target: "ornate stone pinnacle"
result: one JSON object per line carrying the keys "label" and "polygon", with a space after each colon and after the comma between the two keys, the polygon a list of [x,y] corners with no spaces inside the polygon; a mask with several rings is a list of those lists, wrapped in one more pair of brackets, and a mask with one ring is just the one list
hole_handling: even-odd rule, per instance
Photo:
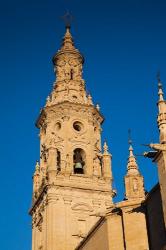
{"label": "ornate stone pinnacle", "polygon": [[158,94],[159,98],[158,103],[158,116],[157,120],[158,126],[160,133],[160,143],[166,143],[166,101],[164,99],[164,95],[162,87],[162,85],[159,75],[158,77]]}
{"label": "ornate stone pinnacle", "polygon": [[40,167],[39,162],[37,159],[35,167],[35,171],[36,173],[40,171]]}
{"label": "ornate stone pinnacle", "polygon": [[162,87],[162,83],[160,77],[160,70],[157,74],[158,87],[158,91],[159,101],[163,101],[164,100],[164,96]]}
{"label": "ornate stone pinnacle", "polygon": [[131,144],[129,147],[129,157],[133,157],[134,156],[133,152],[133,148]]}
{"label": "ornate stone pinnacle", "polygon": [[127,166],[127,175],[132,175],[139,174],[138,167],[135,156],[134,156],[133,152],[133,148],[130,144],[129,149],[129,154]]}
{"label": "ornate stone pinnacle", "polygon": [[47,95],[46,102],[45,106],[49,106],[50,104],[51,99],[49,95],[48,97]]}
{"label": "ornate stone pinnacle", "polygon": [[159,101],[163,101],[164,100],[164,96],[162,87],[162,83],[160,82],[158,82],[158,91]]}
{"label": "ornate stone pinnacle", "polygon": [[104,153],[108,153],[108,146],[106,142],[104,142],[104,147],[103,145]]}
{"label": "ornate stone pinnacle", "polygon": [[50,100],[50,96],[47,96],[46,101],[49,102]]}
{"label": "ornate stone pinnacle", "polygon": [[70,32],[70,27],[66,27],[66,32],[64,36],[62,46],[62,50],[75,49],[73,40],[72,36]]}
{"label": "ornate stone pinnacle", "polygon": [[99,103],[98,105],[97,103],[96,108],[99,112],[100,108]]}
{"label": "ornate stone pinnacle", "polygon": [[90,94],[88,94],[87,100],[88,98],[88,103],[89,105],[93,105],[92,98]]}

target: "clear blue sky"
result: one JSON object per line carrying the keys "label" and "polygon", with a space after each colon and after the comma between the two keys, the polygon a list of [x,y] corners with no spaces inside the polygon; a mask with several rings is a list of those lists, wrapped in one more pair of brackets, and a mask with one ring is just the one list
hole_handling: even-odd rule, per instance
{"label": "clear blue sky", "polygon": [[[141,143],[158,142],[158,131],[156,121],[157,109],[156,105],[157,99],[157,90],[156,73],[160,69],[164,88],[166,84],[166,0],[105,0],[99,1],[75,0],[67,1],[49,0],[45,1],[39,0],[8,0],[1,1],[0,16],[1,35],[0,42],[0,72],[1,92],[0,90],[1,116],[0,130],[1,134],[0,155],[1,177],[0,184],[1,196],[0,217],[1,225],[0,230],[2,250],[31,250],[31,220],[27,213],[31,203],[32,181],[32,176],[36,159],[39,159],[39,147],[38,130],[33,126],[43,104],[52,87],[54,76],[51,58],[60,46],[61,39],[64,34],[64,25],[60,18],[68,9],[74,15],[74,21],[72,27],[72,32],[76,45],[85,56],[84,77],[86,81],[88,91],[92,94],[95,103],[99,103],[106,120],[103,126],[103,139],[107,139],[113,158],[113,173],[118,194],[117,201],[124,197],[123,180],[126,170],[126,165],[128,154],[128,129],[131,128],[135,151],[137,155],[145,150]],[[148,191],[157,181],[157,175],[156,166],[147,159],[137,158],[141,172],[145,178],[145,186]]]}

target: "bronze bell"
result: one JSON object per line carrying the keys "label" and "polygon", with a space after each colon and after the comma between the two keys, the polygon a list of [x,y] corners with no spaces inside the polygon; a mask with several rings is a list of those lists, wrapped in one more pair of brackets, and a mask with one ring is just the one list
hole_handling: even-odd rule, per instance
{"label": "bronze bell", "polygon": [[80,162],[76,162],[78,163],[75,163],[75,169],[82,169],[83,168],[81,163]]}
{"label": "bronze bell", "polygon": [[74,168],[75,169],[75,173],[81,173],[79,174],[83,173],[83,167],[81,163],[82,162],[76,162]]}

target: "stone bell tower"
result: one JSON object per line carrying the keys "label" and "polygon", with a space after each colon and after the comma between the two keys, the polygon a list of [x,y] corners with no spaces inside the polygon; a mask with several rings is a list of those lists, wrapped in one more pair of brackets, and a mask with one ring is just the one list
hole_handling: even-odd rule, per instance
{"label": "stone bell tower", "polygon": [[129,147],[129,154],[127,166],[127,173],[124,179],[125,181],[125,189],[126,193],[125,196],[126,200],[143,200],[145,199],[144,182],[143,176],[140,174],[136,160],[135,155],[134,157],[133,148],[131,144]]}
{"label": "stone bell tower", "polygon": [[45,106],[42,110],[36,123],[37,126],[40,130],[40,162],[37,162],[35,172],[33,176],[33,200],[30,212],[32,219],[32,250],[74,250],[77,245],[85,236],[98,219],[97,214],[105,210],[112,205],[112,198],[114,194],[112,187],[111,155],[105,142],[103,152],[101,146],[101,125],[103,121],[103,117],[99,111],[99,107],[93,105],[91,96],[86,94],[85,83],[82,77],[82,68],[84,59],[80,52],[75,48],[70,31],[70,27],[67,26],[61,47],[53,58],[54,69],[56,76],[56,80],[52,92],[48,97]]}

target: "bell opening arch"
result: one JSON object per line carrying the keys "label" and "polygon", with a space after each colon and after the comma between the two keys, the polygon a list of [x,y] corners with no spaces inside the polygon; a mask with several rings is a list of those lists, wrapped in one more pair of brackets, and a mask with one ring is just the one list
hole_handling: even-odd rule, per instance
{"label": "bell opening arch", "polygon": [[85,171],[86,155],[84,150],[80,148],[75,148],[73,152],[73,166],[74,174],[84,174],[85,172]]}

